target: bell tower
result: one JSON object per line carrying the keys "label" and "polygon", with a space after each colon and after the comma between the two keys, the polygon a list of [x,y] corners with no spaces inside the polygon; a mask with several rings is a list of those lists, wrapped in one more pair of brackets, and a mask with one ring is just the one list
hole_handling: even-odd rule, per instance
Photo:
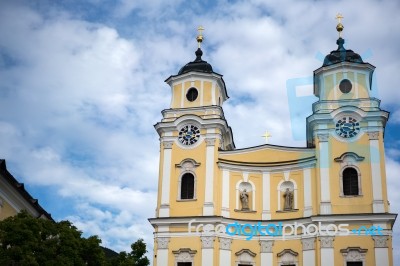
{"label": "bell tower", "polygon": [[372,88],[372,77],[375,67],[363,61],[360,55],[351,50],[343,48],[345,41],[342,37],[343,26],[341,22],[342,17],[339,13],[337,17],[339,22],[336,28],[339,33],[339,37],[337,41],[338,48],[326,56],[323,65],[314,72],[314,95],[320,99],[312,105],[313,114],[307,118],[307,147],[315,147],[318,160],[320,192],[319,191],[320,206],[319,210],[320,214],[348,213],[383,213],[388,211],[384,157],[384,132],[389,113],[380,108],[380,100],[374,97],[376,88]]}
{"label": "bell tower", "polygon": [[203,53],[201,46],[203,39],[203,28],[199,26],[197,40],[198,46],[195,60],[184,65],[177,74],[171,76],[164,81],[170,86],[172,98],[170,108],[162,111],[163,119],[154,126],[160,137],[161,150],[160,163],[159,188],[158,202],[156,214],[157,217],[215,215],[214,199],[215,195],[213,190],[217,168],[216,164],[218,149],[229,150],[234,148],[232,132],[225,119],[222,105],[228,98],[224,80],[221,75],[213,71],[212,66],[202,59]]}

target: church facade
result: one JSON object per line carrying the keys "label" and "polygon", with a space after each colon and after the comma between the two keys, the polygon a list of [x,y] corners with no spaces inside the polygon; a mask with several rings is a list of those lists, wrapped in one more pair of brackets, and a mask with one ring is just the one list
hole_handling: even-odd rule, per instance
{"label": "church facade", "polygon": [[[380,100],[373,97],[375,89],[371,86],[374,66],[363,61],[357,53],[343,48],[344,40],[340,36],[337,42],[338,48],[327,55],[322,66],[314,71],[314,93],[319,99],[311,106],[312,114],[307,119],[307,142],[303,148],[268,145],[236,149],[231,128],[224,116],[223,105],[228,98],[228,90],[221,75],[213,71],[212,66],[202,59],[200,44],[203,39],[200,31],[197,40],[199,44],[195,60],[182,67],[177,75],[170,76],[165,82],[171,87],[171,108],[162,111],[163,119],[154,126],[160,137],[160,159],[158,193],[156,217],[148,219],[154,228],[154,266],[210,266],[227,265],[242,266],[246,265],[347,266],[393,265],[392,252],[392,229],[397,215],[390,213],[387,191],[384,150],[384,132],[389,113],[380,108]],[[343,28],[340,22],[337,28],[339,33]]]}

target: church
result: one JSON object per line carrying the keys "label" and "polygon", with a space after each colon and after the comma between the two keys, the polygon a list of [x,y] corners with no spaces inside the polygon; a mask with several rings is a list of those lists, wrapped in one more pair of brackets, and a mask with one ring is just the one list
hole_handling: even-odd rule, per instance
{"label": "church", "polygon": [[266,145],[237,149],[233,139],[233,133],[224,115],[223,106],[228,97],[229,90],[221,74],[214,72],[212,66],[202,59],[201,45],[203,38],[201,27],[197,37],[198,47],[195,60],[184,65],[176,75],[172,75],[165,81],[171,87],[171,103],[169,108],[162,111],[162,120],[154,125],[160,139],[160,154],[158,194],[155,218],[148,218],[154,229],[154,266],[241,266],[260,265],[315,266],[393,266],[392,230],[396,217],[390,210],[388,199],[385,166],[384,135],[389,113],[380,108],[380,100],[374,97],[376,88],[372,87],[372,78],[375,67],[364,61],[359,54],[344,47],[345,40],[340,36],[343,28],[338,14],[339,23],[336,28],[339,33],[337,48],[327,55],[321,67],[314,71],[314,95],[319,99],[309,107],[311,115],[306,119],[307,140],[303,147],[294,147]]}

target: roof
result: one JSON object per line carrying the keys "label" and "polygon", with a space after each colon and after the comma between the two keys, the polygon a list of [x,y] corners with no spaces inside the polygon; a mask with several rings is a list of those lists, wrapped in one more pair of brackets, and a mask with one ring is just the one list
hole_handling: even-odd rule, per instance
{"label": "roof", "polygon": [[341,38],[339,38],[336,43],[338,44],[338,46],[337,50],[331,51],[331,53],[326,56],[324,60],[323,66],[327,66],[332,65],[337,63],[346,62],[359,63],[363,64],[364,63],[360,55],[356,53],[352,50],[346,50],[343,45],[344,45],[345,40]]}
{"label": "roof", "polygon": [[213,71],[212,66],[201,58],[201,57],[203,54],[202,50],[199,47],[195,53],[196,55],[196,59],[192,62],[187,63],[186,65],[182,67],[178,73],[178,75],[193,71],[200,72],[209,73],[213,73]]}
{"label": "roof", "polygon": [[24,188],[24,184],[17,181],[7,169],[6,166],[6,162],[4,159],[0,159],[0,172],[1,176],[6,180],[4,181],[8,182],[26,201],[40,214],[39,217],[45,216],[48,219],[53,221],[51,214],[44,210],[42,206],[38,203],[38,199],[34,199]]}

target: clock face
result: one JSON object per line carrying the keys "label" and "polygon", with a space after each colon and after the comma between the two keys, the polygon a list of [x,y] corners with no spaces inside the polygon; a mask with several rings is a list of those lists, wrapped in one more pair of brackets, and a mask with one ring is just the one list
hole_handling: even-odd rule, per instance
{"label": "clock face", "polygon": [[197,142],[200,136],[200,131],[196,126],[192,125],[188,124],[190,125],[186,125],[179,131],[179,135],[178,138],[181,143],[185,145],[191,145]]}
{"label": "clock face", "polygon": [[360,126],[358,121],[354,118],[350,116],[345,116],[337,121],[336,126],[336,133],[340,136],[344,138],[350,138],[355,136],[359,133],[360,129]]}

